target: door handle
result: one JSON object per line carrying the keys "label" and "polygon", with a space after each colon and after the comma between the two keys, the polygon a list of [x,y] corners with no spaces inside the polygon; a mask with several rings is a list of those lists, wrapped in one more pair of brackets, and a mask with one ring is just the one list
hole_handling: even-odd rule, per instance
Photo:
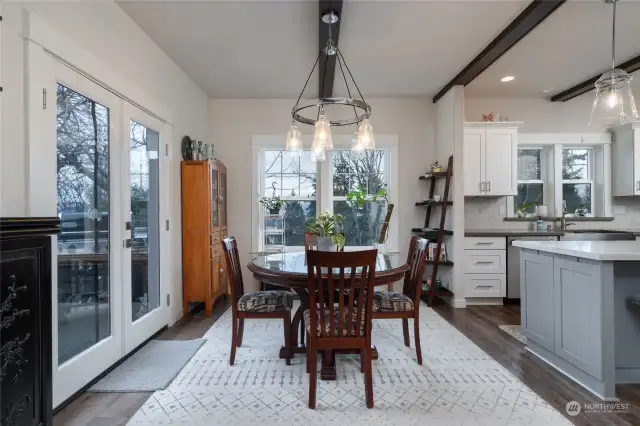
{"label": "door handle", "polygon": [[123,246],[126,248],[131,248],[132,246],[132,239],[125,239],[123,242]]}
{"label": "door handle", "polygon": [[126,222],[125,223],[125,230],[132,230],[132,222],[130,221]]}
{"label": "door handle", "polygon": [[491,181],[489,181],[487,182],[488,186],[487,192],[491,192]]}

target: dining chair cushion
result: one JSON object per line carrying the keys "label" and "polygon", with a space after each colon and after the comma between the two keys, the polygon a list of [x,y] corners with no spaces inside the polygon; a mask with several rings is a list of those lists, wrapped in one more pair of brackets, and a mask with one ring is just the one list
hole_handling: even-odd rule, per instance
{"label": "dining chair cushion", "polygon": [[266,312],[289,311],[292,309],[293,301],[293,295],[285,291],[272,290],[270,291],[262,291],[245,294],[238,299],[237,306],[238,311],[251,312]]}
{"label": "dining chair cushion", "polygon": [[[344,336],[356,336],[359,330],[364,330],[364,325],[366,320],[363,312],[360,322],[362,327],[356,327],[357,320],[358,318],[357,309],[354,308],[352,314],[352,321],[351,332],[349,335],[346,320],[348,316],[348,308],[343,308],[345,313],[344,313],[343,318],[345,319],[344,328],[345,331]],[[325,309],[325,326],[326,334],[330,336],[330,321],[334,322],[335,331],[339,331],[339,311],[336,307],[334,311],[334,316],[332,320],[330,317],[330,313],[328,309]],[[310,334],[311,326],[311,319],[310,310],[306,309],[303,314],[306,329]],[[321,327],[321,320],[320,311],[316,310],[316,335],[320,337]],[[338,334],[338,337],[342,336],[344,334]]]}
{"label": "dining chair cushion", "polygon": [[373,299],[373,312],[406,312],[414,310],[414,303],[412,299],[402,293],[381,291],[375,291]]}

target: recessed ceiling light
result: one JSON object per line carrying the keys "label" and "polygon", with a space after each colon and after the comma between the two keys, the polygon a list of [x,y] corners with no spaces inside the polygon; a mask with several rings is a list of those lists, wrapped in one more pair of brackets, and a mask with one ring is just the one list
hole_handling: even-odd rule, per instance
{"label": "recessed ceiling light", "polygon": [[546,89],[542,90],[542,93],[547,93],[551,92],[551,89]]}
{"label": "recessed ceiling light", "polygon": [[501,79],[501,82],[509,82],[514,80],[516,78],[513,76],[506,76]]}

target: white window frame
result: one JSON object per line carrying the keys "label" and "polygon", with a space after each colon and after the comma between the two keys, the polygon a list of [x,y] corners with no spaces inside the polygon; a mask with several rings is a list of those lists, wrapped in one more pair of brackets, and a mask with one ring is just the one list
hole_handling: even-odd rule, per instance
{"label": "white window frame", "polygon": [[[548,177],[548,166],[547,162],[548,158],[548,150],[544,147],[539,145],[535,146],[523,146],[519,145],[517,150],[540,150],[540,179],[526,180],[516,180],[516,189],[519,184],[543,184],[543,204],[547,204],[549,189],[550,191],[547,175]],[[512,215],[515,215],[515,197],[509,197],[512,205],[508,208]]]}
{"label": "white window frame", "polygon": [[[595,217],[596,213],[596,203],[595,176],[595,150],[593,146],[563,145],[556,145],[555,148],[556,152],[556,156],[559,160],[559,166],[556,166],[556,175],[559,178],[555,180],[556,195],[555,200],[555,204],[559,209],[562,214],[563,208],[563,188],[564,184],[589,184],[591,187],[591,200],[590,213],[586,216],[591,217]],[[562,175],[562,165],[563,151],[568,149],[574,149],[587,150],[588,154],[587,173],[590,179],[565,180]],[[567,211],[567,215],[573,215],[574,212]]]}
{"label": "white window frame", "polygon": [[[520,133],[519,138],[518,149],[543,149],[543,154],[541,158],[541,175],[544,186],[544,202],[548,207],[548,216],[562,217],[562,183],[591,183],[592,203],[590,217],[613,217],[611,149],[611,133],[588,133],[584,134],[574,133]],[[582,181],[563,181],[562,176],[562,149],[591,149],[590,156],[590,179]],[[515,197],[511,196],[507,198],[507,217],[515,217]],[[568,216],[572,216],[574,212],[568,212]],[[518,181],[518,183],[525,182],[535,182],[533,181]]]}
{"label": "white window frame", "polygon": [[[252,139],[252,229],[257,231],[252,232],[252,252],[261,252],[264,240],[261,221],[262,213],[255,195],[262,194],[264,170],[262,151],[277,150],[284,150],[286,135],[255,135]],[[398,252],[398,159],[398,135],[376,134],[376,149],[389,151],[385,166],[385,175],[387,186],[389,203],[395,205],[389,228],[389,237],[386,243],[378,246],[379,251],[392,252]],[[316,214],[328,211],[333,213],[333,200],[347,199],[345,197],[333,197],[332,153],[327,151],[327,157],[325,161],[317,163],[316,198]],[[332,141],[336,150],[349,150],[351,142],[351,135],[342,135],[332,134]],[[305,147],[311,147],[312,135],[303,135],[302,140]],[[302,251],[303,247],[290,247],[286,249]],[[345,250],[357,248],[346,246]],[[307,202],[310,198],[300,197]]]}

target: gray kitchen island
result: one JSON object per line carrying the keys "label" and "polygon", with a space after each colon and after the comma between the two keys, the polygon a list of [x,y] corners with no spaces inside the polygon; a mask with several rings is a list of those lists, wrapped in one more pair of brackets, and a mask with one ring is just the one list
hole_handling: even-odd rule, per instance
{"label": "gray kitchen island", "polygon": [[527,338],[527,349],[532,353],[560,371],[602,399],[608,401],[616,401],[615,385],[623,383],[640,383],[640,241],[514,241],[513,246],[520,248],[521,322],[522,331]]}

